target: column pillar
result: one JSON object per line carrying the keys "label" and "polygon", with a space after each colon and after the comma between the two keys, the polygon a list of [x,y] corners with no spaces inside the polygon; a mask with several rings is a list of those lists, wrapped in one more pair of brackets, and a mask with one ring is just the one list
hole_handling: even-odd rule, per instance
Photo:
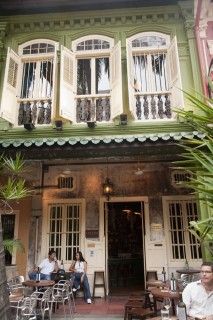
{"label": "column pillar", "polygon": [[198,92],[202,93],[203,92],[202,87],[201,77],[201,73],[197,49],[195,31],[195,27],[194,6],[194,1],[192,0],[188,0],[190,1],[179,1],[178,3],[181,9],[185,29],[188,41],[189,48],[191,60],[192,71],[195,91]]}

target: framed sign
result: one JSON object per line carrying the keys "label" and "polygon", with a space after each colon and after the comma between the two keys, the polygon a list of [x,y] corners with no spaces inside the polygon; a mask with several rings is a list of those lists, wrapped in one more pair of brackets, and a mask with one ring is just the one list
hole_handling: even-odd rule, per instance
{"label": "framed sign", "polygon": [[86,236],[85,234],[86,238],[99,238],[99,230],[97,229],[93,229],[95,230],[86,230]]}

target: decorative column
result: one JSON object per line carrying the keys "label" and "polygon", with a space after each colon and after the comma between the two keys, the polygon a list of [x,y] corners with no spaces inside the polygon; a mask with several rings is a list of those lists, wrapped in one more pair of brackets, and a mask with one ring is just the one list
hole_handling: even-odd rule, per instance
{"label": "decorative column", "polygon": [[194,1],[192,0],[188,0],[190,1],[179,1],[178,3],[181,9],[182,14],[184,21],[184,25],[188,41],[191,60],[193,78],[194,82],[194,87],[195,91],[200,92],[202,93],[201,76],[201,72],[199,66],[199,61],[197,51],[195,32],[195,27],[194,6]]}
{"label": "decorative column", "polygon": [[5,57],[4,42],[6,34],[7,22],[1,22],[0,20],[0,74],[2,69],[3,63],[4,61],[2,60],[6,60],[3,58]]}
{"label": "decorative column", "polygon": [[41,243],[41,234],[42,214],[42,194],[32,195],[32,202],[31,221],[29,233],[29,241],[28,262],[28,270],[32,269],[33,266],[38,263],[38,253],[40,249]]}

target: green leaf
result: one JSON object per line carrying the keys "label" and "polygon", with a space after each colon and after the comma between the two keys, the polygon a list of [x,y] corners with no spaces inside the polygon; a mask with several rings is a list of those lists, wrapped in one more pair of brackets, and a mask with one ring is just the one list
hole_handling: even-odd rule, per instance
{"label": "green leaf", "polygon": [[4,250],[9,252],[12,255],[14,251],[21,252],[25,252],[24,246],[23,245],[21,241],[22,240],[16,239],[4,239],[3,242]]}

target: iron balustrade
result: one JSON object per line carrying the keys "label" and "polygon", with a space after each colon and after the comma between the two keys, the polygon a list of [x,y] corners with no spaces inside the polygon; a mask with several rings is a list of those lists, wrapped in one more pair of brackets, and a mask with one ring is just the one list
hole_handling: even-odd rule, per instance
{"label": "iron balustrade", "polygon": [[50,124],[51,122],[52,106],[52,100],[50,99],[19,99],[18,102],[19,102],[18,121],[18,125],[31,124],[35,125],[38,124]]}

